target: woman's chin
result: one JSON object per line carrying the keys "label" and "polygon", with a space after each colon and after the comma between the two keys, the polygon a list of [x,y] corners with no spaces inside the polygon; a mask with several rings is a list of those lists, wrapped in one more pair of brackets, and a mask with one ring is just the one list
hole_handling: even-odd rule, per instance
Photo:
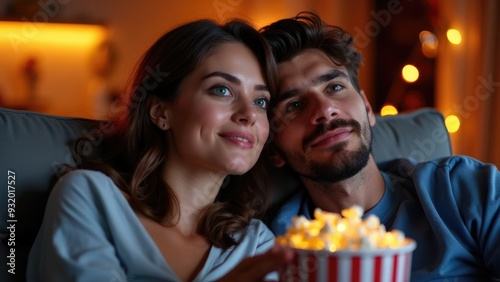
{"label": "woman's chin", "polygon": [[253,166],[256,163],[250,163],[249,164],[247,160],[244,161],[240,160],[233,160],[226,165],[226,170],[229,175],[240,175],[244,174],[250,170]]}

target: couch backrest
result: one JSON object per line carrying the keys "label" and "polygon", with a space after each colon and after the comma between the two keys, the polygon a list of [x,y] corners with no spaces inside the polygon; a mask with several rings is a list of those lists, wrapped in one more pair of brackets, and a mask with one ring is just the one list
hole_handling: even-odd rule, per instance
{"label": "couch backrest", "polygon": [[[8,258],[12,247],[15,251],[15,276],[5,271],[0,272],[0,281],[25,281],[24,275],[28,254],[42,220],[46,200],[50,190],[56,180],[62,164],[73,161],[69,146],[73,140],[91,126],[92,121],[81,119],[56,117],[29,112],[4,109],[0,109],[0,177],[3,189],[0,198],[5,203],[12,198],[15,202],[14,212],[10,213],[3,203],[0,212],[0,236],[2,243],[0,247],[0,264],[4,267],[11,268],[6,264],[12,260]],[[8,173],[15,178],[15,183],[11,185],[13,193],[7,193]],[[9,245],[8,239],[15,235],[15,246]],[[14,235],[6,228],[11,224],[15,224]],[[7,222],[12,218],[17,222]]]}
{"label": "couch backrest", "polygon": [[[91,135],[97,143],[101,137],[93,121],[84,119],[59,117],[30,112],[0,108],[0,182],[3,187],[0,197],[4,207],[0,209],[0,264],[6,266],[11,260],[11,247],[15,252],[16,275],[11,275],[4,270],[0,275],[0,281],[24,281],[24,272],[28,254],[42,220],[46,200],[52,186],[60,175],[62,164],[74,162],[70,150],[72,142],[80,135]],[[433,109],[422,109],[415,112],[386,117],[377,117],[377,123],[373,130],[373,155],[377,162],[402,157],[412,157],[421,161],[452,155],[450,140],[441,114]],[[273,196],[270,210],[274,209],[294,191],[300,187],[298,179],[285,170],[276,169],[272,172],[274,184]],[[15,224],[14,232],[6,227]],[[12,204],[12,210],[8,210],[7,201]],[[15,180],[12,185],[8,185],[8,180]]]}

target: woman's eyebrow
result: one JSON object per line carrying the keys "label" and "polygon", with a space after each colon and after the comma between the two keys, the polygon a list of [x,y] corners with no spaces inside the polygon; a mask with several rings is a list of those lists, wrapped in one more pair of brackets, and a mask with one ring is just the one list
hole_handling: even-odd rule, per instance
{"label": "woman's eyebrow", "polygon": [[254,89],[260,91],[265,91],[270,92],[268,87],[267,85],[259,84],[255,86]]}
{"label": "woman's eyebrow", "polygon": [[[222,77],[222,78],[238,85],[241,85],[241,81],[237,77],[227,73],[216,71],[211,73],[210,73],[203,77],[203,81],[204,80],[211,77]],[[255,85],[254,89],[260,91],[265,91],[269,92],[269,89],[267,85],[263,84],[258,84],[256,85]]]}
{"label": "woman's eyebrow", "polygon": [[230,74],[222,72],[216,71],[205,75],[202,79],[204,80],[211,77],[215,77],[217,76],[236,84],[240,85],[241,83],[241,81],[236,77]]}

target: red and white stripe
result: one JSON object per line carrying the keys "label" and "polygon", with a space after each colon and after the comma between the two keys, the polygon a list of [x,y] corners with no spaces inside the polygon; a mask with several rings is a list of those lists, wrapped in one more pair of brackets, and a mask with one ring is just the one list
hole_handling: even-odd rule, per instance
{"label": "red and white stripe", "polygon": [[320,255],[310,252],[298,252],[294,260],[281,275],[281,281],[314,282],[326,282],[324,281],[339,282],[404,282],[409,281],[411,267],[412,251],[403,253],[396,253],[388,255],[362,256],[350,255],[330,256]]}

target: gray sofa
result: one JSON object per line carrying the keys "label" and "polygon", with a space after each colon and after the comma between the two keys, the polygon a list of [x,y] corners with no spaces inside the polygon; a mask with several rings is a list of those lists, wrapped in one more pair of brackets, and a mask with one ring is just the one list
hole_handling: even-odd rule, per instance
{"label": "gray sofa", "polygon": [[[60,175],[62,164],[73,162],[70,147],[75,138],[83,134],[100,138],[93,121],[84,119],[59,117],[30,112],[0,108],[0,184],[1,188],[0,229],[0,264],[4,269],[0,269],[0,281],[25,281],[24,275],[28,254],[42,220],[46,200],[53,184]],[[373,154],[377,162],[403,157],[411,157],[421,161],[452,155],[449,136],[445,128],[442,115],[434,109],[427,108],[416,111],[388,117],[377,117],[377,123],[373,130]],[[269,210],[271,215],[278,205],[301,186],[298,181],[290,172],[280,169],[272,169],[274,187]],[[15,264],[15,276],[8,272]]]}

